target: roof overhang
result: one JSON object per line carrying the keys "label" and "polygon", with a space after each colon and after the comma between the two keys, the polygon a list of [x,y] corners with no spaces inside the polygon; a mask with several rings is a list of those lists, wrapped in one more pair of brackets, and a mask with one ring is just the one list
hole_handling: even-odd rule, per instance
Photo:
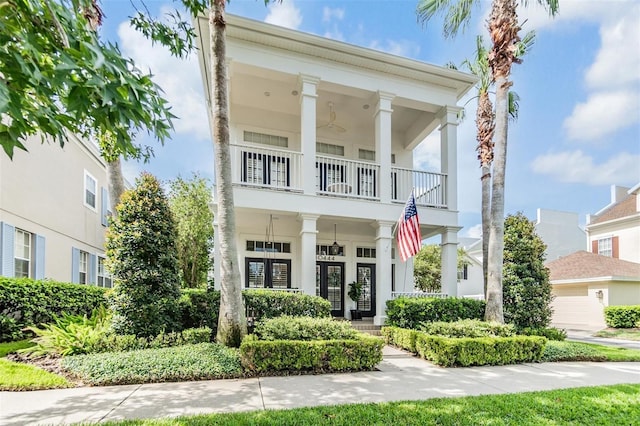
{"label": "roof overhang", "polygon": [[606,282],[636,282],[640,283],[640,277],[616,276],[604,276],[600,277],[578,278],[563,279],[559,280],[550,280],[551,285],[566,285],[587,283]]}

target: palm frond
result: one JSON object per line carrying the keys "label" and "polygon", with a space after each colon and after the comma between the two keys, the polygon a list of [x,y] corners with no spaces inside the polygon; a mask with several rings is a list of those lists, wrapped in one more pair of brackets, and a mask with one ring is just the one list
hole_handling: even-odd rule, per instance
{"label": "palm frond", "polygon": [[518,119],[519,109],[519,104],[520,98],[518,94],[514,91],[508,91],[508,111],[510,119],[514,121]]}
{"label": "palm frond", "polygon": [[525,54],[529,53],[535,43],[536,38],[536,34],[534,30],[531,30],[525,34],[525,35],[516,45],[515,57],[520,60]]}
{"label": "palm frond", "polygon": [[451,38],[457,35],[460,30],[464,30],[469,24],[473,6],[479,4],[479,0],[420,0],[417,5],[416,12],[418,20],[422,25],[426,25],[427,22],[438,15],[444,15],[444,20],[443,33],[446,38]]}

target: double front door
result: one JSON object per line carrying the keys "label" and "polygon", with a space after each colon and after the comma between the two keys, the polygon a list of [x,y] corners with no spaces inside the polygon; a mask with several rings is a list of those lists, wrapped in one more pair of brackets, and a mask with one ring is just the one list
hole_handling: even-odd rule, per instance
{"label": "double front door", "polygon": [[[346,296],[345,289],[345,281],[344,274],[345,264],[338,262],[317,262],[316,267],[316,295],[327,299],[331,304],[331,314],[336,317],[340,317],[344,316],[344,304]],[[363,316],[375,317],[375,264],[371,264],[357,263],[357,279],[363,286],[363,292],[361,298],[358,302],[358,308],[362,313]]]}

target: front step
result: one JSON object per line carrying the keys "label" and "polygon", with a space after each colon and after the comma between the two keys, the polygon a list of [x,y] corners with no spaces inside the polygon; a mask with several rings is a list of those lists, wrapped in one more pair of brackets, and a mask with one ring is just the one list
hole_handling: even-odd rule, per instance
{"label": "front step", "polygon": [[370,334],[370,335],[379,336],[381,335],[380,331],[381,327],[377,325],[374,325],[372,320],[368,319],[365,319],[361,321],[350,321],[353,328],[363,333]]}

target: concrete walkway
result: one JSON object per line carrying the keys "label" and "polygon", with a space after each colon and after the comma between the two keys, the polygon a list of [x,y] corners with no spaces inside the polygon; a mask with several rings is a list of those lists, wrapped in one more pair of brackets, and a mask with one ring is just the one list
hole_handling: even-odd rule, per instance
{"label": "concrete walkway", "polygon": [[120,419],[171,417],[190,414],[275,409],[337,404],[410,400],[421,400],[438,397],[456,397],[470,395],[512,393],[539,390],[627,383],[640,383],[640,363],[596,363],[582,362],[529,364],[489,367],[457,368],[440,368],[404,352],[385,347],[384,358],[377,371],[359,373],[256,378],[246,379],[80,388],[29,392],[0,392],[0,425],[59,424],[78,422],[96,422]]}
{"label": "concrete walkway", "polygon": [[610,338],[594,337],[592,331],[584,330],[567,329],[567,340],[571,340],[576,341],[617,347],[640,350],[640,341],[625,340],[621,339]]}

